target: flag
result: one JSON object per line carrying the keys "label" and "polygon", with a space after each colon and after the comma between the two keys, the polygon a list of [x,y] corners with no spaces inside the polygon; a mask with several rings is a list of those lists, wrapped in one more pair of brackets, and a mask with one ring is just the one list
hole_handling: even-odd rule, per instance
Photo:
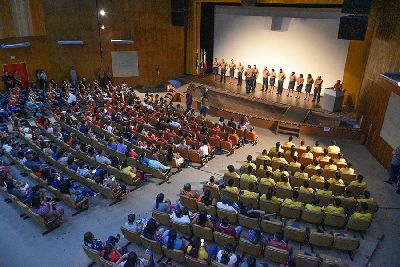
{"label": "flag", "polygon": [[203,51],[205,50],[201,49],[200,52],[200,70],[203,70],[204,66],[204,65],[203,58],[204,60]]}
{"label": "flag", "polygon": [[204,66],[204,71],[206,71],[208,67],[207,62],[207,53],[204,49],[204,60],[203,58]]}

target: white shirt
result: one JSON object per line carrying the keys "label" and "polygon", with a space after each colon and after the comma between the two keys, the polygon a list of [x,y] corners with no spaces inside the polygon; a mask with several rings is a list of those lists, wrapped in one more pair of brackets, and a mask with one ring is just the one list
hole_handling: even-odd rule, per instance
{"label": "white shirt", "polygon": [[72,104],[73,103],[77,101],[75,100],[77,100],[75,95],[71,93],[68,98],[67,102],[68,104]]}
{"label": "white shirt", "polygon": [[7,144],[5,144],[2,146],[5,151],[9,153],[12,149],[12,147]]}
{"label": "white shirt", "polygon": [[234,207],[227,204],[223,204],[222,202],[217,202],[217,209],[223,209],[221,210],[231,211],[237,213],[237,212],[234,208]]}
{"label": "white shirt", "polygon": [[178,128],[179,130],[181,127],[180,123],[173,121],[172,121],[168,124]]}
{"label": "white shirt", "polygon": [[111,127],[113,126],[108,125],[107,127],[107,131],[111,133],[112,133],[113,128]]}
{"label": "white shirt", "polygon": [[171,221],[174,222],[186,224],[189,224],[190,222],[189,216],[187,215],[182,215],[182,217],[178,218],[175,213],[174,211],[170,216]]}
{"label": "white shirt", "polygon": [[[229,257],[229,261],[227,265],[230,266],[234,266],[237,261],[237,256],[235,254],[231,254],[230,259]],[[217,255],[217,258],[218,262],[221,262],[221,258],[223,254],[224,251],[222,250],[220,250]]]}
{"label": "white shirt", "polygon": [[209,153],[208,146],[206,145],[204,145],[200,147],[199,150],[200,156],[207,156]]}

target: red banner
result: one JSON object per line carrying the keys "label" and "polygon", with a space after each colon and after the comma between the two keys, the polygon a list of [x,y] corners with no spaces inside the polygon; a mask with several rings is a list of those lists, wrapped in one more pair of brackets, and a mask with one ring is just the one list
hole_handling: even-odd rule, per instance
{"label": "red banner", "polygon": [[28,76],[27,72],[26,65],[25,63],[16,63],[12,64],[3,64],[3,71],[7,71],[9,75],[15,77],[15,72],[19,72],[18,73],[22,86],[25,87],[28,85]]}

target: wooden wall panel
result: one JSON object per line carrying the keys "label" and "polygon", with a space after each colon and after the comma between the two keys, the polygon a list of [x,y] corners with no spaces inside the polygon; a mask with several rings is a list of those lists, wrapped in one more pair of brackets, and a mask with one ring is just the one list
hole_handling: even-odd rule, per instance
{"label": "wooden wall panel", "polygon": [[[14,63],[25,62],[27,67],[28,75],[30,82],[36,82],[36,78],[35,71],[38,69],[44,69],[49,70],[50,68],[48,57],[48,52],[45,46],[44,48],[42,44],[46,44],[47,40],[45,36],[40,36],[36,37],[32,37],[10,38],[2,40],[7,43],[26,41],[30,41],[31,46],[24,48],[0,49],[0,61],[1,65]],[[14,59],[10,58],[14,56]],[[0,66],[0,67],[2,71],[2,66]]]}
{"label": "wooden wall panel", "polygon": [[387,168],[390,164],[392,148],[380,137],[380,132],[383,122],[390,93],[393,92],[400,95],[400,88],[385,81],[380,75],[382,72],[398,72],[400,68],[400,23],[400,6],[396,0],[384,1],[382,0],[377,2],[377,7],[378,14],[376,27],[372,41],[368,60],[359,98],[360,103],[357,112],[359,118],[363,117],[362,125],[362,129],[368,133],[368,140],[367,145],[372,154]]}

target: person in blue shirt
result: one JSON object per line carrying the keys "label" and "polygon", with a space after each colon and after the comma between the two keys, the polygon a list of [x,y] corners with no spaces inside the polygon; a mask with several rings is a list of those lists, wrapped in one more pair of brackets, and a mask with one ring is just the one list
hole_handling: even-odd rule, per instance
{"label": "person in blue shirt", "polygon": [[[400,146],[399,146],[395,148],[392,153],[393,155],[390,170],[390,175],[388,180],[385,180],[385,182],[390,184],[397,183],[398,181],[399,172],[400,166]],[[400,193],[400,190],[397,190],[398,193]]]}
{"label": "person in blue shirt", "polygon": [[163,237],[163,245],[167,247],[168,249],[181,250],[182,250],[183,246],[183,242],[181,238],[177,238],[177,232],[175,229],[171,229],[164,232]]}
{"label": "person in blue shirt", "polygon": [[120,137],[118,142],[116,150],[121,153],[124,154],[126,153],[127,149],[127,145],[124,144],[123,139],[124,138]]}
{"label": "person in blue shirt", "polygon": [[144,154],[142,158],[141,158],[143,163],[155,169],[157,169],[163,171],[168,171],[172,168],[171,167],[163,165],[162,163],[156,160],[150,159],[148,158],[146,154]]}

